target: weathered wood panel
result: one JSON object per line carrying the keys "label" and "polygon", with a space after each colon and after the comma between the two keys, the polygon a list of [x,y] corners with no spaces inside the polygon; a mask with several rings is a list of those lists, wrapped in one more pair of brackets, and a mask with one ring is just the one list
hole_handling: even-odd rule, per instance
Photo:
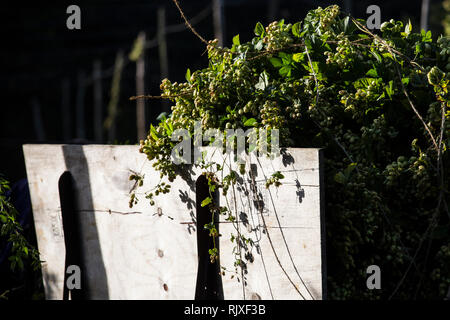
{"label": "weathered wood panel", "polygon": [[[273,160],[265,157],[246,156],[246,173],[234,191],[229,191],[227,197],[221,196],[221,205],[227,203],[239,221],[235,224],[222,220],[220,226],[221,242],[220,240],[221,264],[227,271],[222,279],[225,299],[322,299],[324,293],[322,282],[325,271],[322,259],[324,245],[321,221],[321,204],[322,198],[320,186],[320,151],[316,149],[289,149],[287,155]],[[271,186],[266,189],[265,182],[275,171],[279,171],[285,176],[280,187]],[[230,242],[231,234],[237,237],[238,231],[250,241],[242,243],[240,254],[234,255],[238,248],[236,241]],[[247,273],[241,273],[240,268],[235,268],[236,259],[246,262]],[[215,154],[213,159],[221,164],[224,156]],[[228,167],[239,172],[238,166],[230,162]]]}
{"label": "weathered wood panel", "polygon": [[[172,185],[172,191],[155,199],[156,204],[153,208],[142,195],[138,204],[131,209],[128,207],[129,193],[134,183],[128,179],[132,171],[145,173],[144,185],[137,193],[151,189],[161,179],[144,156],[139,154],[136,146],[89,145],[85,146],[63,145],[24,145],[24,151],[39,248],[41,256],[46,295],[47,299],[61,299],[63,291],[65,250],[58,190],[58,179],[66,169],[73,174],[77,196],[77,211],[81,224],[86,273],[90,299],[194,299],[198,264],[195,219],[195,185],[178,177]],[[246,174],[236,190],[236,203],[231,192],[227,196],[231,209],[240,212],[239,230],[247,237],[253,239],[253,246],[247,246],[253,257],[253,262],[247,261],[246,285],[243,289],[240,273],[231,279],[234,260],[232,251],[235,244],[229,241],[231,232],[237,234],[232,224],[221,219],[220,234],[221,264],[229,271],[222,278],[225,299],[303,299],[311,299],[308,289],[315,299],[321,299],[324,293],[322,283],[324,274],[323,253],[324,246],[321,219],[320,161],[318,149],[288,149],[289,156],[272,160],[264,158],[250,158],[247,167],[255,175],[254,182]],[[285,176],[280,187],[265,189],[264,178],[276,171],[281,171]],[[263,201],[264,207],[259,209],[255,206],[255,191]],[[191,175],[194,183],[201,172],[195,168]],[[221,155],[214,153],[214,159],[221,159]],[[288,276],[301,294],[292,286]],[[221,196],[221,204],[227,201]]]}

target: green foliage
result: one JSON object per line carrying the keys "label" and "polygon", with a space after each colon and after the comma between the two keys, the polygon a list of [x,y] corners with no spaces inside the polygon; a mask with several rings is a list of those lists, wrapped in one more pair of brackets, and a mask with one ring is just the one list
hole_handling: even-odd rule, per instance
{"label": "green foliage", "polygon": [[272,185],[274,185],[277,187],[279,187],[281,184],[280,180],[284,178],[284,175],[279,172],[281,171],[276,171],[276,172],[272,174],[272,176],[268,179],[267,179],[265,184],[266,188],[268,188]]}
{"label": "green foliage", "polygon": [[[26,239],[23,234],[23,230],[17,218],[19,214],[10,201],[8,196],[6,194],[10,189],[9,182],[0,175],[0,235],[1,239],[4,239],[12,244],[10,256],[8,258],[11,271],[20,270],[24,270],[24,261],[29,260],[33,270],[38,270],[40,267],[39,253]],[[0,299],[7,298],[7,292],[5,292],[0,295]]]}
{"label": "green foliage", "polygon": [[[171,114],[152,129],[140,149],[154,163],[154,167],[171,181],[176,177],[177,168],[170,160],[170,153],[175,143],[170,140],[169,132],[182,127],[193,133],[194,121],[201,120],[203,128],[241,128],[249,126],[280,129],[281,144],[286,147],[325,147],[325,169],[328,278],[330,298],[334,299],[443,298],[450,284],[450,267],[448,196],[449,175],[448,170],[449,120],[447,84],[450,78],[450,43],[445,37],[434,41],[430,32],[412,33],[412,25],[393,20],[383,23],[378,36],[364,28],[364,21],[341,16],[337,5],[310,11],[302,22],[287,24],[282,21],[270,23],[265,29],[260,22],[255,27],[255,37],[246,43],[234,37],[232,49],[219,48],[216,41],[210,41],[208,47],[209,67],[186,74],[187,82],[177,84],[165,79],[161,83],[162,96],[170,97],[174,103]],[[381,266],[384,290],[367,290],[365,269],[372,264]],[[236,183],[236,176],[230,173],[219,182],[224,194]],[[276,184],[280,176],[268,181]]]}

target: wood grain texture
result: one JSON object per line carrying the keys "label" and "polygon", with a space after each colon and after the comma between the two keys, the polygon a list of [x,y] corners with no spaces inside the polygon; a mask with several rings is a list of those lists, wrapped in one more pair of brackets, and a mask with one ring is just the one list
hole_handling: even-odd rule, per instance
{"label": "wood grain texture", "polygon": [[[43,268],[44,285],[47,299],[62,299],[65,251],[58,191],[58,179],[64,171],[69,170],[75,178],[75,187],[78,193],[77,204],[83,235],[82,245],[86,262],[86,273],[91,299],[194,299],[198,263],[197,256],[195,213],[195,186],[178,177],[173,184],[170,193],[155,198],[155,206],[150,206],[142,194],[157,184],[161,178],[144,155],[138,153],[138,146],[89,145],[85,146],[51,145],[23,145],[38,242]],[[242,219],[234,226],[221,218],[220,229],[220,263],[229,270],[222,279],[225,299],[302,299],[282,271],[268,240],[269,234],[283,268],[306,299],[311,299],[298,273],[315,299],[322,299],[322,279],[324,272],[322,257],[324,246],[321,219],[321,202],[318,149],[288,149],[289,159],[248,158],[247,168],[256,168],[256,188],[264,201],[264,209],[255,208],[250,177],[244,176],[235,201],[231,193],[220,199],[222,205],[228,200],[232,210],[237,210]],[[231,279],[234,260],[232,253],[235,244],[229,241],[231,233],[236,233],[235,226],[246,236],[253,239],[253,246],[248,245],[248,252],[252,252],[253,262],[247,261],[246,285],[243,289],[240,273]],[[128,178],[133,171],[145,174],[144,187],[137,189],[141,199],[131,210],[128,206],[129,193],[134,184]],[[286,176],[279,188],[264,186],[264,176],[269,177],[274,171],[280,171]],[[195,168],[191,176],[194,183],[201,172]],[[105,278],[105,283],[98,283],[99,276]],[[213,158],[220,160],[221,155],[214,153]],[[262,224],[262,214],[267,228]],[[84,161],[88,165],[78,165]]]}

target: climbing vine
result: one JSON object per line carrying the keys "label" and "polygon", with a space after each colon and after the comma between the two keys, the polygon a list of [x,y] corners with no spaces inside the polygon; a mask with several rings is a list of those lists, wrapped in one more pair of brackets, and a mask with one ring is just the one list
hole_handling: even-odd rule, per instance
{"label": "climbing vine", "polygon": [[[11,190],[9,182],[0,174],[0,237],[1,243],[6,246],[2,248],[3,252],[8,252],[8,246],[10,246],[10,250],[7,256],[10,268],[14,273],[18,268],[21,272],[25,266],[24,264],[27,260],[34,271],[38,270],[40,266],[39,252],[35,247],[28,242],[23,233],[23,229],[18,220],[18,213],[11,201],[8,192]],[[9,290],[0,293],[0,299],[8,299]]]}
{"label": "climbing vine", "polygon": [[[171,152],[178,142],[170,139],[175,129],[187,129],[193,137],[195,121],[201,121],[202,129],[215,128],[222,130],[240,128],[279,129],[282,147],[312,147],[325,149],[325,177],[328,278],[329,297],[333,299],[377,299],[444,298],[450,286],[450,216],[448,208],[449,191],[448,156],[450,119],[448,85],[450,78],[450,40],[444,37],[433,39],[431,32],[414,33],[411,23],[391,20],[382,24],[381,30],[375,32],[367,29],[363,20],[343,15],[337,5],[310,11],[303,21],[290,24],[282,20],[273,22],[266,27],[259,23],[255,26],[255,35],[249,42],[241,42],[239,35],[234,36],[231,48],[219,48],[216,40],[206,42],[209,62],[206,68],[192,72],[187,69],[185,82],[179,83],[164,79],[161,84],[161,97],[172,100],[172,113],[151,128],[147,139],[140,142],[140,152],[146,155],[163,179],[146,197],[152,205],[157,194],[170,192],[170,183],[186,168],[186,164],[176,165],[171,158]],[[245,168],[223,175],[225,164],[203,162],[199,165],[208,177],[210,194],[220,189],[224,195],[236,188]],[[383,290],[368,290],[366,286],[366,268],[373,264],[381,266],[383,281]],[[223,214],[231,223],[238,218],[229,205],[218,208],[209,196],[200,205],[210,207],[212,214]],[[240,249],[251,241],[238,233],[230,239],[237,242],[236,267],[244,267],[252,258],[243,256]],[[266,183],[267,188],[279,186],[283,176],[276,172]],[[214,239],[219,236],[213,220],[206,227]],[[218,256],[214,247],[210,252],[212,263]],[[137,174],[130,177],[138,182],[143,178]],[[130,207],[138,200],[133,192]]]}

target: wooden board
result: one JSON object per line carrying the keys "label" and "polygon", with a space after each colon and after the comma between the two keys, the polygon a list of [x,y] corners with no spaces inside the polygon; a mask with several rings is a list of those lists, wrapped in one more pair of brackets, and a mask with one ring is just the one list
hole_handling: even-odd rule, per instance
{"label": "wooden board", "polygon": [[[155,199],[156,205],[151,207],[141,193],[156,185],[161,178],[144,155],[139,154],[137,146],[85,145],[23,145],[38,242],[43,268],[44,285],[47,299],[61,299],[63,294],[65,251],[58,187],[58,180],[64,171],[70,171],[75,181],[77,210],[81,223],[83,252],[90,299],[194,299],[198,264],[195,219],[195,185],[177,177],[172,186],[172,191]],[[254,184],[264,201],[264,208],[257,211],[251,193],[237,192],[236,206],[230,192],[227,197],[232,209],[245,212],[248,222],[244,220],[236,224],[245,236],[253,239],[254,245],[250,250],[253,255],[253,263],[247,262],[246,286],[243,288],[239,273],[231,279],[234,261],[232,251],[235,244],[229,242],[230,234],[236,231],[232,224],[222,219],[220,225],[220,262],[229,271],[222,278],[225,299],[312,299],[308,292],[316,299],[324,298],[324,233],[321,215],[320,149],[287,149],[289,156],[272,160],[252,157],[247,163],[248,169],[252,168],[257,175],[253,183],[247,174],[240,187],[250,190]],[[128,207],[129,193],[133,186],[128,176],[134,171],[145,174],[144,186],[137,191],[141,194],[139,203],[132,208]],[[264,186],[264,176],[269,177],[274,171],[280,171],[286,176],[279,188]],[[194,183],[202,171],[195,168],[191,176]],[[225,204],[226,198],[221,196],[220,202]],[[212,157],[222,157],[216,153]]]}

